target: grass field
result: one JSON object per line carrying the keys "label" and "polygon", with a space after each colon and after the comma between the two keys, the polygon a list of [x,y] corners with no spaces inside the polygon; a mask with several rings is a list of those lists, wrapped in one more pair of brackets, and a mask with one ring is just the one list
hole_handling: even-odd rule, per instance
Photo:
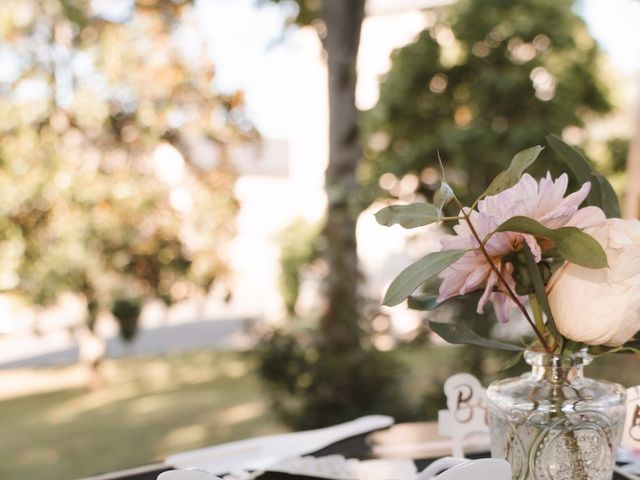
{"label": "grass field", "polygon": [[[77,388],[0,401],[0,479],[27,479],[66,480],[160,460],[172,453],[234,439],[286,430],[270,414],[268,404],[250,367],[251,362],[239,354],[229,353],[200,352],[163,358],[141,358],[111,361],[105,365],[107,387],[101,391],[91,392]],[[49,370],[51,375],[64,375],[62,368]]]}
{"label": "grass field", "polygon": [[[0,479],[67,480],[161,460],[169,454],[236,439],[285,431],[286,427],[277,421],[270,410],[268,400],[255,374],[252,359],[245,353],[202,351],[159,358],[134,358],[109,361],[105,366],[107,385],[102,391],[91,392],[78,388],[63,388],[57,391],[0,401]],[[419,402],[427,391],[438,392],[444,380],[466,355],[465,348],[427,348],[396,353],[409,366],[404,382],[414,403]],[[640,358],[613,356],[600,360],[586,372],[591,376],[619,381],[628,386],[640,384]],[[46,377],[62,379],[71,367],[41,370]]]}

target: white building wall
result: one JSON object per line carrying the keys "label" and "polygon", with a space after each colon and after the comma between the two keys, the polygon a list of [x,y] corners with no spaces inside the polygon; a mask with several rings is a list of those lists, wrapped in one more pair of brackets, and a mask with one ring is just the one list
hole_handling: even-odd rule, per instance
{"label": "white building wall", "polygon": [[[324,174],[328,159],[328,118],[327,73],[321,42],[313,28],[302,28],[293,35],[293,51],[295,71],[285,73],[294,77],[289,107],[290,117],[288,134],[289,172],[286,178],[266,175],[243,175],[237,183],[236,192],[241,205],[238,221],[238,235],[233,244],[230,258],[235,275],[233,302],[224,309],[231,313],[260,317],[275,321],[283,317],[284,310],[278,287],[280,251],[274,239],[275,235],[298,217],[313,222],[321,220],[326,208],[326,198],[324,190]],[[390,68],[389,55],[393,50],[406,44],[425,28],[430,18],[417,8],[404,11],[373,15],[364,20],[358,64],[357,106],[363,110],[371,107],[377,102],[379,77]],[[418,256],[424,254],[425,241],[411,242],[420,248],[407,247],[406,238],[415,234],[398,228],[387,229],[378,225],[373,218],[373,209],[364,213],[358,224],[358,242],[363,272],[369,277],[368,291],[378,297],[395,274]],[[427,248],[437,248],[436,244],[427,239]]]}

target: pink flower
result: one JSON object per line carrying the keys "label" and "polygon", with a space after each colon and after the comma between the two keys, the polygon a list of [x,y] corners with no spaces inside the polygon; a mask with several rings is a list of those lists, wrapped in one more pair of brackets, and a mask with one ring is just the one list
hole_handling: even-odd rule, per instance
{"label": "pink flower", "polygon": [[[587,182],[577,191],[564,198],[568,182],[567,174],[563,174],[554,181],[549,173],[537,183],[529,174],[524,174],[518,183],[509,189],[479,201],[477,211],[465,209],[480,239],[484,239],[502,223],[513,216],[527,216],[550,228],[556,229],[565,226],[584,228],[601,224],[605,221],[605,216],[601,209],[592,206],[579,208],[589,192],[591,185]],[[491,301],[498,319],[502,322],[508,321],[511,307],[508,296],[491,265],[482,252],[466,221],[461,219],[454,229],[455,235],[446,235],[441,241],[443,250],[461,249],[468,250],[461,259],[440,274],[443,281],[439,290],[439,302],[485,287],[477,307],[477,313],[483,313],[486,302]],[[485,246],[493,264],[513,291],[515,287],[511,263],[502,261],[502,257],[520,248],[523,242],[527,243],[537,261],[541,260],[542,248],[532,235],[512,232],[499,232],[491,236]],[[527,301],[527,297],[518,297],[523,304]]]}

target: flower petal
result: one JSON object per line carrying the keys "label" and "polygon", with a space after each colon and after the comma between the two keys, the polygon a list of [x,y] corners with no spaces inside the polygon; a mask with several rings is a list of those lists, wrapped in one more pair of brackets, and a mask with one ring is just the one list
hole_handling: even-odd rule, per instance
{"label": "flower petal", "polygon": [[489,299],[490,295],[493,293],[493,289],[497,283],[498,279],[497,275],[492,271],[489,276],[487,280],[486,286],[482,296],[479,300],[476,311],[479,314],[483,314],[486,303]]}
{"label": "flower petal", "polygon": [[565,225],[568,226],[573,226],[581,229],[601,225],[606,221],[606,217],[603,211],[599,207],[593,206],[588,206],[578,210],[573,216]]}
{"label": "flower petal", "polygon": [[542,260],[542,253],[541,248],[533,235],[528,234],[524,234],[523,237],[533,255],[535,262],[538,263]]}
{"label": "flower petal", "polygon": [[511,301],[506,294],[502,292],[495,292],[491,295],[491,299],[496,317],[501,323],[507,323],[509,320],[511,307],[509,303]]}

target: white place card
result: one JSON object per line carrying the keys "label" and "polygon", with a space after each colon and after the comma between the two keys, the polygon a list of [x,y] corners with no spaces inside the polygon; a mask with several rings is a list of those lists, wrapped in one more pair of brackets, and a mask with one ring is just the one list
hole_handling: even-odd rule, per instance
{"label": "white place card", "polygon": [[621,443],[622,446],[636,449],[640,449],[640,385],[627,389],[627,411],[626,420]]}
{"label": "white place card", "polygon": [[445,383],[444,389],[447,400],[447,409],[438,411],[438,433],[452,438],[452,456],[457,457],[464,457],[463,440],[472,433],[488,433],[487,408],[486,390],[475,376],[465,373],[450,376]]}

